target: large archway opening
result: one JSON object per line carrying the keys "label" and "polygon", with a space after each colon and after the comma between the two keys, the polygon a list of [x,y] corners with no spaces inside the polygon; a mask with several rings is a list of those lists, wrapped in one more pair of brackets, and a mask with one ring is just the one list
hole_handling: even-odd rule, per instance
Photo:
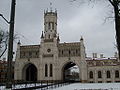
{"label": "large archway opening", "polygon": [[37,69],[35,65],[31,64],[27,64],[24,68],[23,73],[23,77],[25,81],[37,81]]}
{"label": "large archway opening", "polygon": [[79,81],[80,83],[80,79],[79,74],[80,76],[79,72],[80,74],[79,68],[75,63],[71,62],[70,62],[66,64],[65,64],[63,68],[63,80],[66,81],[73,81],[78,82]]}

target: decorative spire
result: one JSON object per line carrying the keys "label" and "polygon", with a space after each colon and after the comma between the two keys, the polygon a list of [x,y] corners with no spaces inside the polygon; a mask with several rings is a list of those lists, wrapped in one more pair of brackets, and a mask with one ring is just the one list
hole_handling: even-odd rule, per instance
{"label": "decorative spire", "polygon": [[48,8],[47,7],[46,14],[48,12]]}
{"label": "decorative spire", "polygon": [[44,11],[44,15],[46,13],[45,9]]}
{"label": "decorative spire", "polygon": [[57,14],[57,9],[55,7],[55,11]]}
{"label": "decorative spire", "polygon": [[83,41],[83,38],[82,35],[80,41]]}
{"label": "decorative spire", "polygon": [[44,38],[43,34],[43,30],[42,33],[41,38]]}
{"label": "decorative spire", "polygon": [[50,2],[50,12],[52,12],[52,2]]}
{"label": "decorative spire", "polygon": [[20,45],[21,44],[20,39],[17,44]]}
{"label": "decorative spire", "polygon": [[59,35],[58,33],[57,41],[60,41],[59,36]]}

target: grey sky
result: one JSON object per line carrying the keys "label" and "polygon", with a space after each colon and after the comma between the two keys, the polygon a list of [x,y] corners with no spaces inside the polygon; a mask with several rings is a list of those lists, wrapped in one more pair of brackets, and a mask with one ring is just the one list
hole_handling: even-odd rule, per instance
{"label": "grey sky", "polygon": [[[61,42],[74,42],[79,41],[81,36],[83,36],[85,44],[86,50],[87,55],[89,56],[94,52],[100,53],[104,53],[106,57],[107,56],[113,56],[114,52],[116,51],[115,46],[115,32],[113,22],[112,20],[108,20],[104,25],[104,18],[107,17],[112,16],[112,12],[111,6],[107,4],[107,2],[103,0],[103,2],[98,2],[94,4],[93,3],[87,4],[89,3],[84,4],[79,2],[73,2],[75,3],[68,2],[71,0],[15,0],[17,1],[16,8],[15,28],[15,33],[19,34],[20,39],[22,44],[24,45],[29,44],[38,44],[40,43],[40,39],[41,33],[43,29],[43,20],[44,10],[49,9],[50,7],[50,2],[52,2],[53,11],[55,7],[56,8],[58,12],[58,29],[57,29],[60,36]],[[10,15],[10,10],[11,0],[0,0],[0,13],[4,14],[4,15],[8,20]],[[8,26],[1,17],[0,19],[0,28],[5,29],[3,30],[8,30]]]}

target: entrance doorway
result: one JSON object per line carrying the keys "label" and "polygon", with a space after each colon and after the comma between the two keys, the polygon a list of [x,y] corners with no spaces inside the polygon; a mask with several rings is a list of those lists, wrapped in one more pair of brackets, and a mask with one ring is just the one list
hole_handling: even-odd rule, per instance
{"label": "entrance doorway", "polygon": [[25,77],[25,80],[28,81],[37,81],[37,70],[36,66],[32,64],[27,64],[29,65],[26,65],[25,69],[24,67],[25,71],[24,69],[25,73],[24,71],[25,75],[24,73]]}
{"label": "entrance doorway", "polygon": [[78,66],[74,63],[72,62],[68,62],[70,63],[65,64],[63,68],[63,80],[66,81],[76,81],[74,82],[79,81],[80,81],[79,76],[79,70]]}

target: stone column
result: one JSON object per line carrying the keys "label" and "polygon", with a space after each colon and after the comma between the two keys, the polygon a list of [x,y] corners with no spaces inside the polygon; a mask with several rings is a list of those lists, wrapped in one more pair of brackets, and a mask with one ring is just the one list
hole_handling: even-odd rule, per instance
{"label": "stone column", "polygon": [[112,68],[111,75],[111,82],[114,82],[115,80],[115,73],[113,69]]}
{"label": "stone column", "polygon": [[85,62],[80,62],[80,77],[81,75],[80,79],[81,77],[81,82],[85,83],[86,81],[87,83],[87,67]]}
{"label": "stone column", "polygon": [[107,71],[103,70],[103,74],[102,79],[103,77],[103,83],[107,82],[106,81],[106,72]]}
{"label": "stone column", "polygon": [[97,75],[97,71],[96,69],[94,73],[95,83],[99,82],[98,81],[97,78],[98,80]]}

